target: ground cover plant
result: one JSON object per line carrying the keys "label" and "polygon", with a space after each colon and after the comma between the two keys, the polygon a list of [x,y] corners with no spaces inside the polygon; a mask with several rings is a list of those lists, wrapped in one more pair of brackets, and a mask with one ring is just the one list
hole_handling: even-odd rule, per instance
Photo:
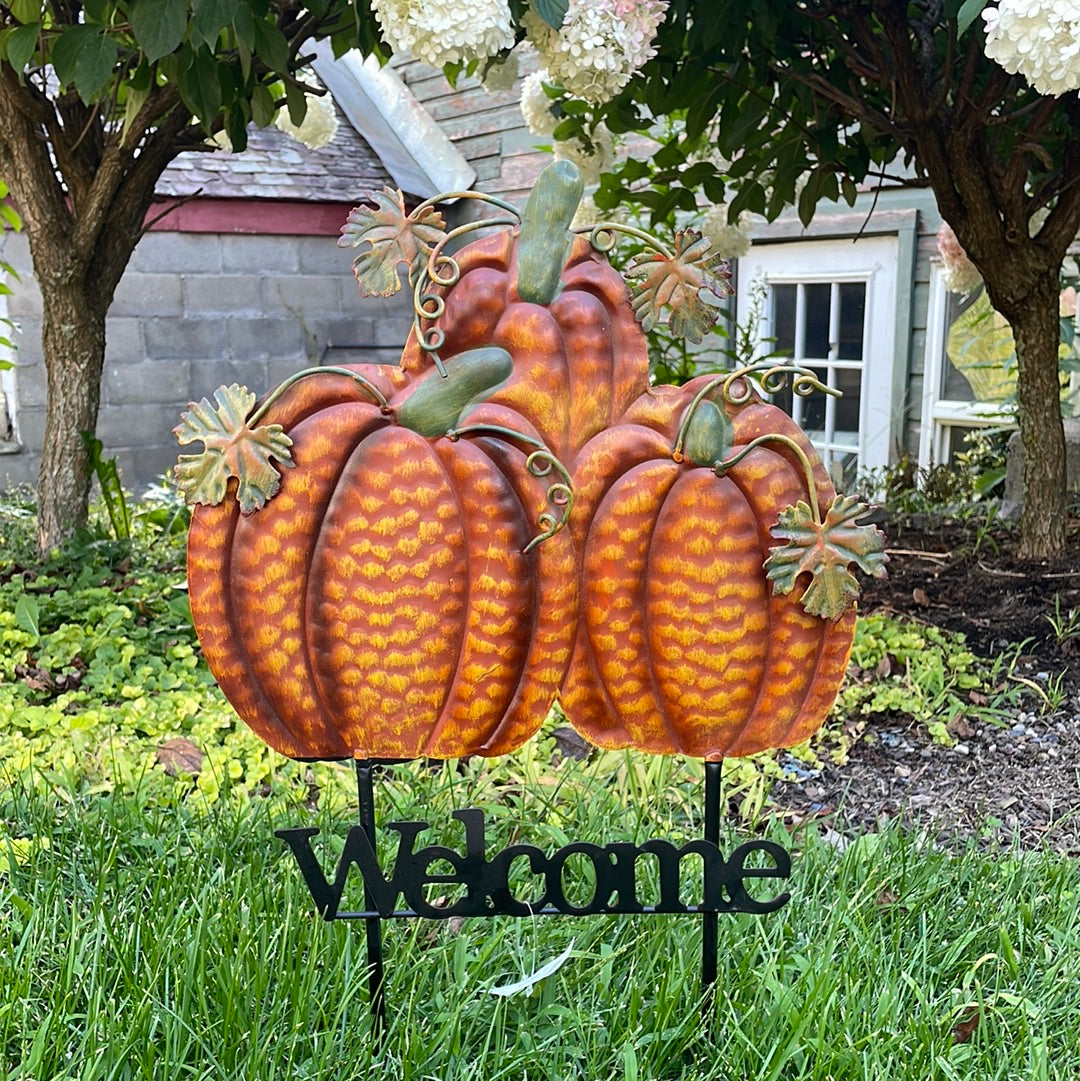
{"label": "ground cover plant", "polygon": [[[898,812],[851,831],[840,809],[795,800],[831,769],[841,775],[898,726],[951,756],[964,737],[936,727],[944,714],[1003,732],[1018,710],[1039,713],[1039,697],[950,633],[879,610],[860,619],[851,678],[820,741],[796,753],[732,762],[726,776],[726,851],[748,835],[769,836],[794,852],[793,901],[777,914],[720,919],[720,981],[711,1035],[700,1022],[700,928],[694,916],[394,923],[385,928],[392,1026],[384,1048],[371,1044],[362,928],[321,922],[275,827],[317,825],[316,853],[329,874],[355,813],[352,772],[334,764],[302,765],[274,756],[234,718],[202,665],[183,602],[183,525],[169,505],[136,507],[129,542],[116,542],[105,521],[43,564],[34,557],[31,509],[10,499],[0,510],[0,1059],[8,1081],[50,1078],[339,1078],[377,1070],[405,1078],[1064,1078],[1076,1076],[1080,921],[1075,912],[1080,873],[1050,845],[1001,844],[999,824],[972,823],[963,837],[939,820],[932,831],[911,827]],[[527,840],[548,851],[574,840],[684,840],[700,835],[702,768],[697,762],[607,752],[583,760],[555,716],[536,740],[508,758],[438,767],[418,763],[388,771],[377,780],[379,821],[416,819],[434,823],[424,843],[462,844],[455,808],[485,807],[490,848]],[[567,952],[557,972],[509,995],[488,994],[520,983]],[[1058,613],[1060,637],[1069,642],[1068,608]],[[390,836],[382,836],[381,858],[391,864]],[[588,894],[587,878],[566,884]]]}

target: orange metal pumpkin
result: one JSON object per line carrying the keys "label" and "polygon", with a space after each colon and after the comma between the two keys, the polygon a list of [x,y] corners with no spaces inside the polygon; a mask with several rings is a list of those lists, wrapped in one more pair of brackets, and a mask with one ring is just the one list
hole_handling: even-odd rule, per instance
{"label": "orange metal pumpkin", "polygon": [[[569,162],[557,162],[541,175],[525,209],[521,227],[476,240],[454,254],[455,272],[452,286],[429,285],[423,295],[436,300],[438,317],[434,331],[440,350],[451,355],[478,347],[499,346],[513,357],[514,375],[488,400],[509,407],[528,420],[555,455],[569,466],[581,445],[616,420],[648,386],[647,344],[630,303],[627,283],[585,237],[567,232],[581,194],[580,176]],[[432,365],[414,326],[402,354],[402,369],[415,376]]]}
{"label": "orange metal pumpkin", "polygon": [[283,470],[279,491],[254,513],[243,515],[236,499],[195,507],[188,545],[189,592],[198,635],[212,672],[240,716],[273,748],[296,759],[447,757],[505,754],[533,734],[547,713],[570,655],[577,598],[571,541],[565,530],[531,546],[550,486],[529,469],[529,457],[508,436],[481,430],[454,440],[421,434],[397,421],[438,429],[445,387],[433,386],[436,419],[420,418],[418,388],[411,386],[385,409],[367,399],[364,388],[337,373],[319,373],[296,382],[264,414],[290,438],[293,468]]}
{"label": "orange metal pumpkin", "polygon": [[[740,405],[728,405],[734,445],[699,449],[674,450],[685,412],[708,380],[696,380],[682,388],[656,387],[631,407],[622,423],[599,434],[580,453],[575,470],[576,499],[572,530],[579,550],[582,602],[574,655],[559,699],[570,721],[584,737],[604,748],[632,747],[656,753],[683,753],[714,760],[802,742],[821,725],[840,685],[853,637],[854,609],[834,621],[806,612],[800,602],[805,583],[786,596],[772,590],[763,567],[773,545],[778,510],[808,498],[805,467],[784,439],[798,446],[812,465],[816,497],[824,506],[835,494],[809,441],[785,413],[755,397]],[[713,467],[717,457],[738,458],[750,443],[768,432],[782,437],[753,448],[719,476]]]}

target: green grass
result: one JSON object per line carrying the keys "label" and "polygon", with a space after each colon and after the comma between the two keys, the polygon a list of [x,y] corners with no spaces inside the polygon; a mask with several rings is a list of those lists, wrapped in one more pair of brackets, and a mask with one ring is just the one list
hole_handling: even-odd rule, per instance
{"label": "green grass", "polygon": [[[698,917],[610,917],[391,922],[385,923],[390,1021],[385,1047],[374,1046],[368,1011],[363,927],[315,919],[297,869],[272,831],[279,825],[321,825],[315,848],[328,873],[349,823],[347,811],[310,811],[276,802],[222,800],[211,807],[31,788],[17,781],[0,800],[0,816],[11,839],[0,872],[0,1060],[6,1079],[332,1079],[374,1077],[421,1079],[773,1078],[780,1079],[1031,1079],[1080,1077],[1080,916],[1080,869],[1047,853],[992,857],[972,845],[947,851],[896,830],[860,837],[842,853],[811,832],[770,834],[795,853],[791,903],[773,915],[720,917],[720,985],[710,1034],[700,1022]],[[431,771],[414,764],[378,779],[379,821],[420,817],[448,844],[461,842],[448,824],[450,809],[477,804],[489,810],[489,847],[525,839],[550,849],[571,839],[687,838],[700,832],[700,765],[608,755],[591,764],[547,765],[537,753]],[[495,998],[486,989],[519,980],[562,952],[573,941],[571,958],[530,995]],[[954,1043],[953,1026],[976,1007],[980,1017],[969,1042]]]}

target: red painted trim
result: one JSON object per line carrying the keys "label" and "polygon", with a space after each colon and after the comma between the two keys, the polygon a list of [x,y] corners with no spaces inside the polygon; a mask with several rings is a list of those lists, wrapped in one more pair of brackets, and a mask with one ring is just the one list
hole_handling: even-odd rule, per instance
{"label": "red painted trim", "polygon": [[[146,218],[151,230],[196,233],[337,236],[354,203],[311,203],[293,200],[199,198],[185,202],[175,199],[159,199],[154,202]],[[171,206],[175,207],[162,217],[162,212]]]}

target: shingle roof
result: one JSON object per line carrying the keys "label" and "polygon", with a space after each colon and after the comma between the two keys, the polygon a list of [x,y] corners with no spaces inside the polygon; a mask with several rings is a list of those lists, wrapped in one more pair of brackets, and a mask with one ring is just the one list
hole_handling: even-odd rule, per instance
{"label": "shingle roof", "polygon": [[198,193],[207,198],[294,200],[310,202],[357,202],[370,191],[395,185],[373,149],[356,131],[337,108],[338,130],[332,142],[320,149],[310,149],[272,125],[263,129],[250,127],[248,148],[241,154],[222,151],[186,153],[175,159],[158,181],[157,195],[177,197]]}

